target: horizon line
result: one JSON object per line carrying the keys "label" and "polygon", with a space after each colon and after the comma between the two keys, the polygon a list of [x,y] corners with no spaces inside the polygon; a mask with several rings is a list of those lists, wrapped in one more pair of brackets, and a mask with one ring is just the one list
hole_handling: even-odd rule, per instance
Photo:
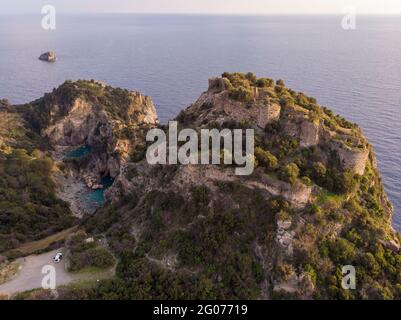
{"label": "horizon line", "polygon": [[[61,15],[124,15],[122,14],[131,15],[155,15],[178,16],[343,16],[343,13],[277,13],[274,12],[270,13],[219,13],[185,12],[93,12],[87,11],[85,12],[61,12],[56,14]],[[356,13],[357,16],[401,16],[401,11],[396,13]],[[1,12],[0,16],[11,15],[44,15],[40,12]]]}

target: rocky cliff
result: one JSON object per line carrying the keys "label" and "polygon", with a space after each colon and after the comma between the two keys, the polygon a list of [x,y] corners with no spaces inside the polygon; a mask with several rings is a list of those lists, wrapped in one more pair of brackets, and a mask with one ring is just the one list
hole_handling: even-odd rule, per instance
{"label": "rocky cliff", "polygon": [[[254,172],[248,176],[237,176],[233,165],[150,165],[145,158],[146,145],[145,136],[149,129],[156,127],[167,130],[165,126],[158,126],[155,109],[150,99],[135,92],[112,88],[95,81],[68,82],[31,104],[17,107],[25,119],[49,143],[48,152],[61,161],[66,152],[81,146],[90,146],[90,154],[72,164],[65,160],[63,170],[77,170],[80,178],[90,186],[106,174],[116,179],[106,194],[108,202],[94,213],[84,217],[81,224],[88,232],[106,237],[109,245],[119,259],[116,278],[102,281],[91,289],[64,288],[58,292],[61,298],[184,299],[275,299],[286,298],[309,299],[338,299],[401,298],[401,287],[399,275],[401,271],[400,235],[391,228],[392,209],[383,188],[372,149],[359,127],[319,105],[315,99],[287,88],[282,80],[274,81],[267,78],[257,78],[254,74],[226,73],[209,81],[209,87],[195,102],[176,117],[180,128],[205,129],[255,129]],[[357,290],[345,290],[342,286],[342,267],[346,265],[354,266],[357,273]]]}
{"label": "rocky cliff", "polygon": [[69,151],[82,147],[86,147],[92,151],[84,159],[78,160],[79,174],[85,181],[88,187],[93,188],[100,185],[101,179],[106,176],[114,178],[119,175],[121,165],[127,161],[135,153],[135,149],[145,142],[142,132],[158,123],[155,108],[150,98],[143,96],[139,93],[121,89],[112,88],[98,81],[79,81],[75,82],[67,82],[42,98],[26,106],[22,106],[26,117],[49,143],[52,150],[53,157],[58,160],[62,160]]}
{"label": "rocky cliff", "polygon": [[[215,165],[149,165],[145,159],[127,162],[107,195],[111,204],[100,210],[86,222],[88,231],[106,233],[114,250],[123,257],[119,276],[126,284],[133,297],[146,298],[156,297],[221,298],[293,298],[304,299],[321,298],[342,299],[399,297],[399,283],[400,236],[391,227],[392,208],[383,189],[372,149],[358,126],[319,106],[315,99],[287,88],[282,80],[258,79],[252,74],[226,74],[220,78],[210,79],[208,90],[177,117],[180,128],[231,128],[252,128],[256,131],[255,146],[255,172],[249,176],[236,176],[233,166]],[[356,267],[359,286],[356,290],[343,290],[341,270],[345,264]],[[149,277],[150,294],[138,293],[144,273]],[[153,286],[152,281],[159,282],[159,289]],[[169,288],[169,282],[175,282],[174,289]],[[135,265],[137,276],[131,277]]]}

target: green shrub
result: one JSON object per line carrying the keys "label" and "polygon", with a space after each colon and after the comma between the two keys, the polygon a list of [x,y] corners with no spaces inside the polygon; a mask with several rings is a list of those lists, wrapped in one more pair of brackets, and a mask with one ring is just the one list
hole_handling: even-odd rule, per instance
{"label": "green shrub", "polygon": [[230,90],[229,94],[232,99],[243,102],[249,102],[253,101],[254,96],[253,92],[251,88],[247,88],[242,86],[234,88],[231,90]]}
{"label": "green shrub", "polygon": [[381,273],[381,268],[379,264],[377,262],[373,254],[369,252],[367,252],[361,256],[361,263],[366,270],[368,271],[371,276],[376,277]]}
{"label": "green shrub", "polygon": [[280,98],[279,102],[282,107],[294,107],[295,103],[294,99],[292,97],[288,96],[284,96]]}
{"label": "green shrub", "polygon": [[340,193],[353,193],[358,185],[360,178],[360,177],[350,170],[346,170],[343,172],[341,172],[333,177],[335,178],[336,191]]}
{"label": "green shrub", "polygon": [[295,163],[291,163],[285,166],[280,169],[279,175],[282,180],[290,183],[291,184],[295,184],[299,176],[300,172],[299,168],[298,167]]}
{"label": "green shrub", "polygon": [[256,83],[257,79],[256,75],[254,73],[250,72],[248,72],[245,76],[245,77],[253,86]]}
{"label": "green shrub", "polygon": [[316,215],[321,214],[322,212],[321,208],[315,203],[311,205],[310,208],[310,213]]}
{"label": "green shrub", "polygon": [[225,72],[227,73],[223,73],[222,77],[228,79],[234,88],[238,88],[242,86],[245,87],[250,87],[250,83],[245,74],[241,73],[229,73]]}
{"label": "green shrub", "polygon": [[343,238],[338,238],[331,240],[328,242],[329,254],[331,259],[336,263],[351,264],[354,260],[356,253],[356,249],[354,245],[350,242],[347,240]]}
{"label": "green shrub", "polygon": [[88,249],[81,252],[72,252],[70,256],[70,271],[75,272],[79,271],[85,268],[91,267],[100,268],[104,269],[113,266],[114,262],[114,258],[109,251],[102,247],[93,247]]}
{"label": "green shrub", "polygon": [[277,167],[278,162],[277,158],[268,151],[265,150],[259,147],[256,147],[255,150],[255,156],[257,161],[259,165],[265,167],[269,170],[271,170]]}
{"label": "green shrub", "polygon": [[313,176],[320,184],[324,180],[326,176],[327,170],[326,166],[321,162],[316,162],[312,164]]}
{"label": "green shrub", "polygon": [[312,186],[313,184],[312,180],[308,177],[307,176],[303,176],[301,179],[304,184],[308,186]]}
{"label": "green shrub", "polygon": [[299,140],[295,138],[288,136],[283,136],[285,137],[280,137],[279,140],[274,143],[273,146],[278,146],[279,150],[279,155],[278,153],[279,158],[283,158],[288,156],[295,152],[298,148],[300,144]]}
{"label": "green shrub", "polygon": [[107,268],[113,266],[115,262],[113,257],[109,251],[104,247],[100,245],[97,241],[87,242],[86,240],[88,236],[85,232],[79,232],[68,238],[66,242],[66,246],[70,252],[68,257],[69,259],[69,271],[76,272],[88,267],[103,268]]}
{"label": "green shrub", "polygon": [[274,85],[274,81],[272,79],[266,78],[259,78],[256,82],[256,86],[261,88],[268,87],[272,87]]}
{"label": "green shrub", "polygon": [[287,264],[280,264],[278,265],[277,266],[277,271],[279,275],[284,281],[288,281],[290,277],[294,272],[293,268],[291,265]]}

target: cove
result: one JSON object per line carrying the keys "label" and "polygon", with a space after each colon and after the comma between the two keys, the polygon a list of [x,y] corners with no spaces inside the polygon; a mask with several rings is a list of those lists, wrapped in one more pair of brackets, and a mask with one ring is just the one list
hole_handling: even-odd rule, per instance
{"label": "cove", "polygon": [[78,158],[83,157],[91,153],[92,152],[91,147],[90,147],[86,145],[82,146],[69,152],[65,155],[65,158]]}
{"label": "cove", "polygon": [[105,191],[113,185],[114,179],[109,176],[102,178],[101,183],[103,186],[103,188],[95,190],[93,190],[83,196],[83,201],[84,199],[85,206],[88,210],[89,211],[93,211],[104,204],[106,200],[104,194]]}

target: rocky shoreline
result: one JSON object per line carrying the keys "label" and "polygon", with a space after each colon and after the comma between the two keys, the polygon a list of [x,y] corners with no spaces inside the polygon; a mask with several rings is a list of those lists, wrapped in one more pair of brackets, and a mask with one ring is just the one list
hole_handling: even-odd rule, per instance
{"label": "rocky shoreline", "polygon": [[88,193],[88,189],[83,181],[78,177],[74,175],[65,176],[64,174],[60,173],[55,178],[58,183],[59,187],[57,195],[60,199],[68,203],[71,211],[74,216],[78,218],[82,218],[87,212],[84,205],[84,196]]}

